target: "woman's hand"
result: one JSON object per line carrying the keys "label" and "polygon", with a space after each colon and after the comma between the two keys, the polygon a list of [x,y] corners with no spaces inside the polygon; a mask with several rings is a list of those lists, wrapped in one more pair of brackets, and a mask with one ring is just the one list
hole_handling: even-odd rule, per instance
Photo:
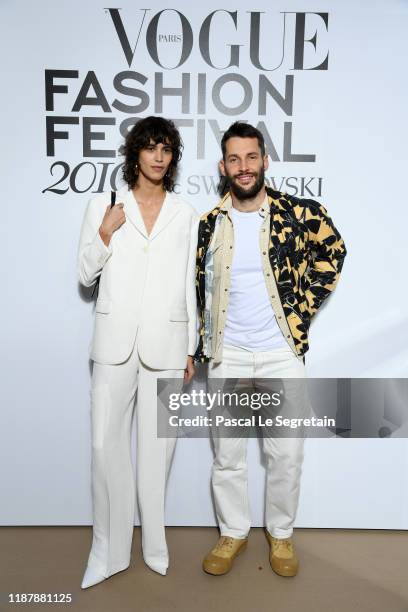
{"label": "woman's hand", "polygon": [[100,236],[105,245],[108,247],[112,236],[114,232],[122,226],[126,222],[126,217],[123,210],[124,204],[122,203],[118,203],[112,207],[108,205],[105,212],[99,231]]}
{"label": "woman's hand", "polygon": [[184,384],[189,384],[195,374],[196,370],[194,363],[193,357],[189,355],[187,359],[187,363],[186,367],[184,371]]}

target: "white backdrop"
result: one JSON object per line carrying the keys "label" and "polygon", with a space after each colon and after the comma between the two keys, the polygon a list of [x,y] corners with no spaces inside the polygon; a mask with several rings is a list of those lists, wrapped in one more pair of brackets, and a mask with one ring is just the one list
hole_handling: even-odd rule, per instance
{"label": "white backdrop", "polygon": [[[218,5],[194,8],[188,0],[177,0],[161,15],[164,5],[154,0],[146,12],[129,0],[122,0],[119,10],[100,0],[59,2],[2,1],[0,12],[4,30],[0,43],[4,77],[1,100],[3,193],[0,273],[5,293],[1,303],[1,484],[0,525],[91,525],[89,376],[88,347],[92,329],[93,303],[78,287],[76,275],[76,252],[80,226],[87,201],[95,192],[108,189],[112,171],[122,161],[116,154],[129,119],[159,113],[178,121],[185,145],[178,190],[202,213],[215,205],[219,132],[239,117],[266,129],[272,161],[267,177],[281,190],[323,201],[345,239],[348,251],[340,285],[312,326],[307,366],[310,377],[407,377],[408,367],[407,261],[406,231],[408,220],[406,199],[408,86],[406,80],[408,2],[398,1],[304,0],[299,14],[299,2],[260,0],[252,15],[242,0],[208,18]],[[308,440],[297,527],[408,528],[408,442],[403,439],[330,440]],[[214,525],[209,483],[212,454],[208,440],[183,440],[179,441],[168,490],[167,523],[173,525]],[[257,440],[249,441],[250,489],[254,526],[263,524],[263,472]]]}

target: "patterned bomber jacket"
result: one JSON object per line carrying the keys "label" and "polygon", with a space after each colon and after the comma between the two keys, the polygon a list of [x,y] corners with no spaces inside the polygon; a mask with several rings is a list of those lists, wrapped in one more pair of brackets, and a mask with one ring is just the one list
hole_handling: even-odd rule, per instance
{"label": "patterned bomber jacket", "polygon": [[[268,259],[267,265],[272,270],[277,292],[279,311],[283,312],[285,328],[280,324],[282,331],[286,330],[289,343],[300,358],[308,349],[308,331],[311,318],[334,289],[340,275],[346,253],[345,244],[323,205],[311,199],[299,198],[266,187],[266,191],[270,208],[270,217],[268,251],[262,254]],[[199,225],[196,264],[196,285],[199,314],[199,342],[195,357],[197,361],[204,362],[213,357],[208,340],[213,332],[211,319],[213,270],[211,246],[217,228],[227,212],[223,205],[230,195],[228,192],[215,208],[201,217]]]}

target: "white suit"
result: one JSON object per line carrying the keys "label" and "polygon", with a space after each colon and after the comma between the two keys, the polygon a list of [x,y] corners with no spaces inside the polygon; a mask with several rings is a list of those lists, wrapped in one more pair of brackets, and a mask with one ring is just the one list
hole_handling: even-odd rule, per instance
{"label": "white suit", "polygon": [[143,537],[143,557],[152,569],[164,574],[169,563],[164,530],[164,499],[166,479],[175,445],[175,439],[157,438],[156,378],[179,378],[181,387],[188,354],[193,355],[197,346],[195,279],[195,262],[198,216],[191,206],[175,195],[168,193],[150,236],[146,231],[138,205],[131,191],[126,186],[117,192],[116,203],[123,202],[126,221],[113,235],[107,248],[98,233],[110,197],[109,193],[99,194],[89,202],[81,232],[78,260],[79,282],[90,287],[100,275],[99,293],[95,309],[95,321],[91,352],[93,362],[91,415],[92,419],[92,456],[93,540],[88,565],[106,577],[129,566],[134,520],[134,478],[130,452],[130,435],[135,397],[137,390],[137,485]]}

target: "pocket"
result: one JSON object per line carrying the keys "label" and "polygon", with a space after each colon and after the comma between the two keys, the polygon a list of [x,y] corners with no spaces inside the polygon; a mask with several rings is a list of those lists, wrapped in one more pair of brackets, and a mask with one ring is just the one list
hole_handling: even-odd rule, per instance
{"label": "pocket", "polygon": [[173,310],[170,314],[170,318],[169,316],[170,321],[178,321],[187,322],[189,321],[189,317],[187,311],[182,309],[176,309],[178,310]]}
{"label": "pocket", "polygon": [[102,298],[98,298],[96,303],[95,310],[97,313],[108,314],[111,310],[112,302],[110,299]]}

